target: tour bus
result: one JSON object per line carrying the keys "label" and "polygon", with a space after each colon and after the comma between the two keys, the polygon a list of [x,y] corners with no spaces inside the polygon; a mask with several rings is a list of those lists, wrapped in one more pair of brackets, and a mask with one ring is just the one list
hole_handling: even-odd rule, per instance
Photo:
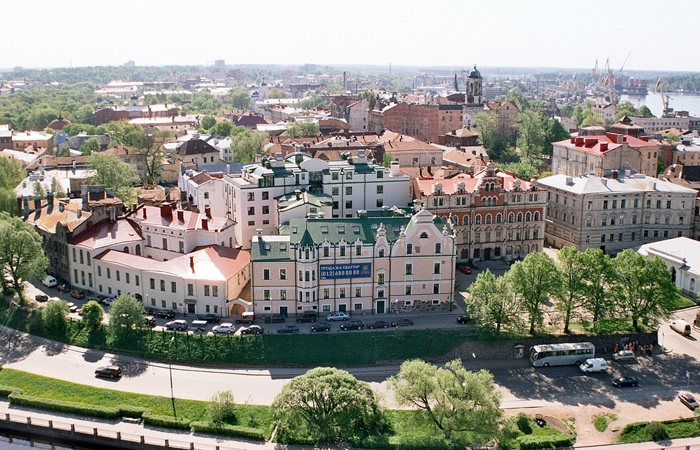
{"label": "tour bus", "polygon": [[589,342],[571,343],[549,344],[539,345],[533,346],[530,357],[531,364],[535,367],[546,367],[558,365],[579,365],[588,359],[595,357],[595,346]]}

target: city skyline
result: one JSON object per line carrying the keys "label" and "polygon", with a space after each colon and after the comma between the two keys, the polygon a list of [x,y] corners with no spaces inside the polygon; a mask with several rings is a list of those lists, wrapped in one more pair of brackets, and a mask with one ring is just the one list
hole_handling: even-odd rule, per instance
{"label": "city skyline", "polygon": [[[668,49],[667,34],[659,34],[658,2],[650,0],[607,2],[600,0],[585,2],[558,2],[549,0],[472,2],[448,0],[431,4],[415,0],[372,2],[368,0],[318,2],[314,0],[287,2],[272,0],[229,2],[214,0],[198,3],[196,9],[186,2],[156,0],[144,3],[128,0],[108,6],[103,2],[92,3],[85,0],[65,0],[60,9],[45,0],[30,0],[6,5],[4,33],[6,37],[0,68],[19,66],[29,68],[103,66],[118,66],[132,60],[139,66],[188,65],[209,65],[222,58],[227,65],[248,64],[301,65],[305,63],[323,65],[428,66],[468,68],[476,64],[481,67],[535,67],[591,70],[597,60],[600,71],[608,60],[613,71],[665,71],[700,72],[700,63]],[[693,0],[674,0],[664,3],[664,11],[693,11]],[[674,43],[692,40],[692,27],[679,26],[672,30]],[[20,19],[29,17],[34,27]]]}

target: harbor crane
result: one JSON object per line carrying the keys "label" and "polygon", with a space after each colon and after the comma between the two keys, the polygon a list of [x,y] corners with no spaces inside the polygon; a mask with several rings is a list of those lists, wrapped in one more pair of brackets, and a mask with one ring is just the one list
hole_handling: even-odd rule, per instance
{"label": "harbor crane", "polygon": [[668,94],[664,92],[663,85],[663,79],[661,76],[657,81],[654,88],[654,93],[659,92],[661,96],[663,108],[662,117],[667,117],[671,116],[673,109],[669,107],[669,100],[673,100]]}

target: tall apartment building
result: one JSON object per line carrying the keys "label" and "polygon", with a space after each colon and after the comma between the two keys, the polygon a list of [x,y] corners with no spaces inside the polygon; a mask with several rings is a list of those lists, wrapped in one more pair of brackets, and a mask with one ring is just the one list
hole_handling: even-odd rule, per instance
{"label": "tall apartment building", "polygon": [[428,211],[422,210],[414,214],[396,208],[391,210],[360,212],[358,217],[329,219],[325,218],[293,219],[281,229],[280,235],[270,236],[259,234],[253,237],[251,252],[252,290],[252,308],[256,314],[300,314],[306,311],[315,311],[321,314],[342,311],[357,315],[410,311],[452,310],[454,300],[455,257],[452,229]]}

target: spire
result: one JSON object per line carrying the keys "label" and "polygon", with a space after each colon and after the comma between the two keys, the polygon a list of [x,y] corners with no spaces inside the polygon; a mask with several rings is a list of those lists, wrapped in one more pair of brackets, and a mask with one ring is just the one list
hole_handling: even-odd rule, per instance
{"label": "spire", "polygon": [[456,92],[459,92],[459,89],[457,77],[457,73],[455,71],[454,80],[454,88]]}

